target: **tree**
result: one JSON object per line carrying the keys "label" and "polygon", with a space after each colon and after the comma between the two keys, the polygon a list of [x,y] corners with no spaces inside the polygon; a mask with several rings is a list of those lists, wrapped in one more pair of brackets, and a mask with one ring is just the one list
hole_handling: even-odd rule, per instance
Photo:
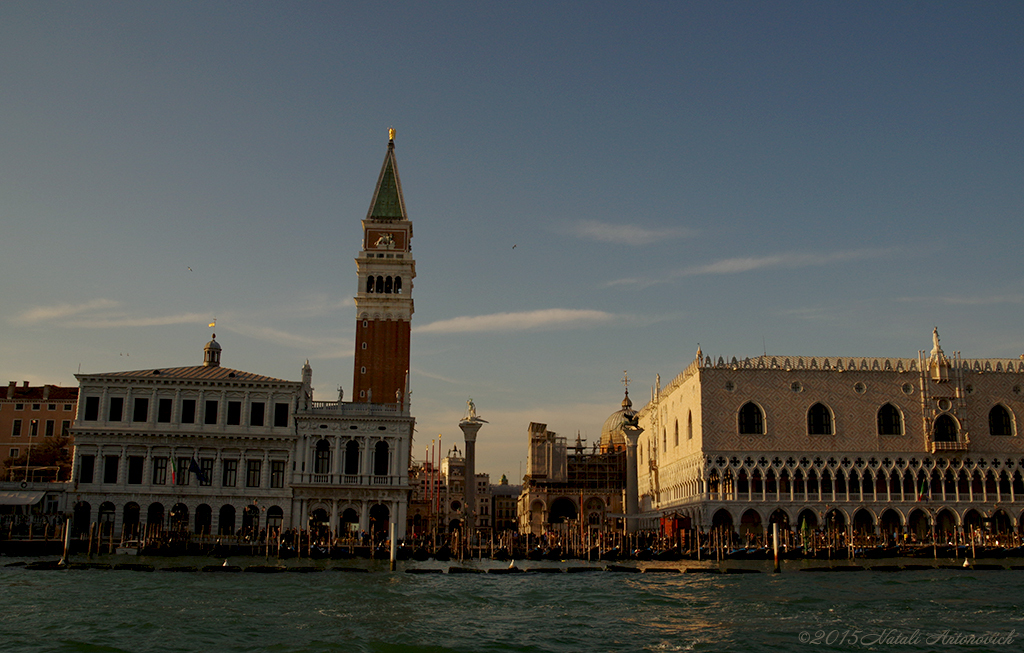
{"label": "tree", "polygon": [[71,443],[71,438],[63,435],[43,439],[16,458],[8,458],[5,462],[4,478],[14,480],[24,476],[27,471],[29,476],[33,476],[31,470],[26,470],[26,465],[32,468],[43,467],[59,467],[55,480],[61,481],[70,479],[72,466]]}

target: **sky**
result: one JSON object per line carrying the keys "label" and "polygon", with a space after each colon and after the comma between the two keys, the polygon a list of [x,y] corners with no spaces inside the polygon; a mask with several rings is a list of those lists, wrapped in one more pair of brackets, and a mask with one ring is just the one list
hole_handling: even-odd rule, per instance
{"label": "sky", "polygon": [[527,429],[530,421],[591,445],[622,400],[624,371],[637,409],[648,400],[657,374],[666,384],[691,362],[698,347],[715,359],[761,355],[917,357],[938,326],[944,350],[969,358],[1016,358],[1023,354],[1024,272],[1024,2],[465,2],[60,2],[11,0],[0,4],[0,366],[8,380],[76,386],[75,374],[200,364],[214,318],[225,366],[294,381],[309,358],[319,401],[351,389],[360,233],[392,128],[416,261],[411,371],[414,458],[421,460],[440,434],[444,450],[462,438],[457,426],[471,397],[485,421],[477,441],[477,470],[515,482],[526,472]]}

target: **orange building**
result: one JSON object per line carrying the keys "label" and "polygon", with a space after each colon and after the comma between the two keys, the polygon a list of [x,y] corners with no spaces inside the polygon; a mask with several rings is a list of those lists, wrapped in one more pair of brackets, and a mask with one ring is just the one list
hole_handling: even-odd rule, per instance
{"label": "orange building", "polygon": [[0,467],[6,477],[0,480],[18,480],[9,476],[13,473],[7,470],[5,464],[8,459],[17,458],[46,442],[47,438],[68,435],[76,413],[78,389],[51,385],[31,386],[27,380],[20,387],[13,381],[8,384],[6,391],[0,390]]}

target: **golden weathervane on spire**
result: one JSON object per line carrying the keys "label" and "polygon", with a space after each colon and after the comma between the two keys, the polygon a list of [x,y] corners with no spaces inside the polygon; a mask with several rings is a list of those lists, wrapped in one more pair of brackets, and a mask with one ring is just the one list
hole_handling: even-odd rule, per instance
{"label": "golden weathervane on spire", "polygon": [[389,128],[389,141],[393,141],[395,137],[397,131],[393,128]]}

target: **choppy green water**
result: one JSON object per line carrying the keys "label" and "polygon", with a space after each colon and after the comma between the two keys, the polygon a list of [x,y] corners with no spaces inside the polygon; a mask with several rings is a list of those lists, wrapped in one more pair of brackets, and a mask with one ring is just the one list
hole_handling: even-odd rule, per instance
{"label": "choppy green water", "polygon": [[[765,651],[788,650],[847,651],[1015,651],[1024,649],[1024,571],[933,570],[896,572],[798,573],[734,575],[585,573],[493,575],[447,574],[420,575],[387,571],[386,563],[359,562],[371,573],[255,574],[184,573],[80,570],[52,571],[0,568],[0,651],[182,651],[265,651],[279,653],[333,651],[552,651]],[[954,636],[996,634],[997,639],[978,645],[957,644]],[[209,564],[210,560],[160,560],[159,564]],[[456,563],[422,563],[415,566],[446,567]],[[501,566],[485,560],[477,566]]]}

